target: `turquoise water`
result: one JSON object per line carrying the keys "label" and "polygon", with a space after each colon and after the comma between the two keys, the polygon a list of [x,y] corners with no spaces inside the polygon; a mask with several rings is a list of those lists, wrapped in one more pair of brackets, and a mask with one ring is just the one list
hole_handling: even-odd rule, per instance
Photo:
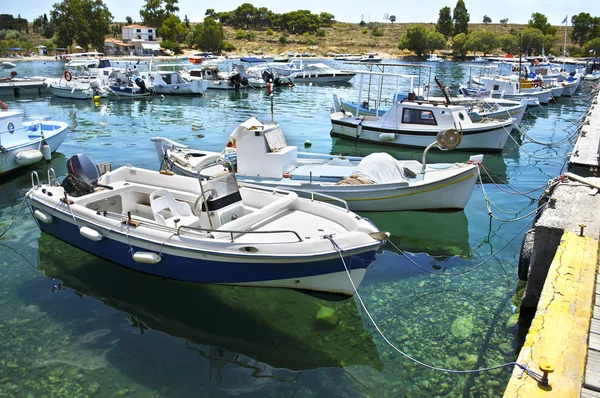
{"label": "turquoise water", "polygon": [[[229,396],[283,397],[292,396],[362,397],[501,396],[512,369],[508,368],[477,374],[457,375],[427,369],[400,355],[381,338],[355,298],[338,301],[289,290],[207,286],[165,280],[133,272],[80,251],[48,235],[41,234],[28,212],[23,211],[0,243],[0,396],[134,396],[138,397]],[[485,155],[484,162],[492,177],[485,177],[483,186],[478,184],[465,211],[450,213],[416,212],[362,213],[392,235],[392,243],[408,252],[406,256],[390,245],[383,247],[358,290],[367,308],[390,342],[408,355],[433,366],[461,370],[491,366],[515,360],[518,338],[514,301],[518,286],[516,270],[522,234],[532,216],[513,223],[489,218],[483,191],[494,202],[493,214],[502,220],[525,216],[536,208],[537,191],[526,196],[507,194],[505,183],[522,192],[538,188],[561,173],[570,144],[549,148],[514,134],[501,155]],[[112,161],[114,168],[127,163],[157,170],[158,160],[149,138],[159,135],[210,150],[222,150],[232,129],[249,117],[270,120],[270,98],[259,90],[239,93],[209,92],[202,98],[172,98],[132,101],[77,102],[52,98],[2,98],[12,108],[23,109],[29,117],[46,116],[71,124],[67,138],[50,164],[41,164],[8,177],[0,182],[0,234],[20,208],[24,192],[30,187],[29,171],[53,167],[59,175],[65,173],[64,159],[83,151],[93,162]],[[276,90],[273,100],[274,118],[282,127],[289,144],[301,147],[310,139],[313,152],[360,155],[388,149],[329,138],[331,94],[354,99],[358,90],[356,83],[340,86],[299,86]],[[559,103],[531,110],[522,127],[530,138],[542,142],[560,142],[571,133],[589,104],[590,85],[584,81],[575,98],[559,98]],[[433,73],[453,88],[467,79],[468,70],[459,64],[436,65]],[[60,75],[61,63],[28,62],[19,64],[20,75]],[[463,161],[470,155],[461,152],[431,153],[428,161]],[[399,158],[420,160],[421,152],[395,149],[388,152]],[[332,314],[329,321],[321,321],[323,312]],[[482,261],[498,251],[496,257],[480,265]]]}

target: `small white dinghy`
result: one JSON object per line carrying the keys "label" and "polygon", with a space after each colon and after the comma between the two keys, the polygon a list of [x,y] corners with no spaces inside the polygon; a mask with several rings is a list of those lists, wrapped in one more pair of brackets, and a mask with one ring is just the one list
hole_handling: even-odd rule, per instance
{"label": "small white dinghy", "polygon": [[28,166],[43,160],[51,160],[51,153],[55,152],[66,137],[67,123],[47,120],[24,122],[24,112],[19,110],[15,111],[5,110],[0,112],[0,157],[0,176],[22,167]]}
{"label": "small white dinghy", "polygon": [[[375,153],[364,158],[335,156],[324,154],[298,153],[296,146],[288,146],[279,125],[262,123],[255,118],[251,118],[237,127],[231,135],[231,142],[235,142],[236,148],[226,148],[227,154],[194,149],[161,137],[152,138],[162,165],[183,175],[207,177],[224,172],[222,166],[210,167],[222,157],[235,163],[238,180],[270,188],[281,187],[307,197],[306,191],[313,191],[343,199],[353,211],[382,211],[464,209],[471,195],[478,176],[477,162],[459,163],[425,164],[425,153],[422,163],[412,160],[405,161],[397,160],[385,153]],[[437,146],[447,149],[460,143],[460,137],[456,132],[446,131],[430,147]],[[471,158],[481,162],[482,154]]]}
{"label": "small white dinghy", "polygon": [[363,279],[367,267],[374,259],[376,252],[389,235],[380,232],[372,223],[346,209],[323,202],[303,199],[294,193],[239,186],[233,172],[202,182],[194,178],[156,172],[127,165],[99,176],[96,167],[82,154],[71,157],[67,164],[69,175],[59,186],[55,179],[44,184],[36,183],[25,198],[41,230],[61,239],[83,250],[138,271],[178,280],[203,283],[292,288],[331,292],[352,295]]}

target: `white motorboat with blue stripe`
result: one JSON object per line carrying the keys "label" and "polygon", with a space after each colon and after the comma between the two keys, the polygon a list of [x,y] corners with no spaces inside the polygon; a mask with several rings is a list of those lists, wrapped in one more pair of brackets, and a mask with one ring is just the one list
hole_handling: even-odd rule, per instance
{"label": "white motorboat with blue stripe", "polygon": [[367,266],[374,260],[375,252],[387,237],[371,223],[344,208],[318,201],[299,198],[296,193],[238,185],[233,172],[205,182],[195,178],[156,172],[127,165],[99,176],[94,166],[84,155],[76,155],[68,161],[69,176],[60,185],[49,175],[49,182],[35,185],[27,194],[26,199],[42,230],[88,252],[133,269],[162,277],[192,282],[254,286],[280,287],[323,291],[352,295],[363,279]]}
{"label": "white motorboat with blue stripe", "polygon": [[5,110],[0,112],[0,176],[13,170],[39,162],[43,159],[47,160],[51,160],[51,153],[57,150],[65,138],[68,124],[63,122],[44,120],[28,121],[24,122],[24,112],[20,110]]}

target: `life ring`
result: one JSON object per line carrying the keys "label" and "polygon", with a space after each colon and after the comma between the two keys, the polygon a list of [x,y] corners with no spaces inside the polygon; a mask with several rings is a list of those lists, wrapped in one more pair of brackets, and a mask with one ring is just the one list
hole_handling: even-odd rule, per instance
{"label": "life ring", "polygon": [[541,62],[537,59],[536,58],[533,62],[534,65],[539,65],[540,63]]}
{"label": "life ring", "polygon": [[72,79],[72,75],[70,71],[66,70],[64,74],[64,77],[67,82],[70,82]]}

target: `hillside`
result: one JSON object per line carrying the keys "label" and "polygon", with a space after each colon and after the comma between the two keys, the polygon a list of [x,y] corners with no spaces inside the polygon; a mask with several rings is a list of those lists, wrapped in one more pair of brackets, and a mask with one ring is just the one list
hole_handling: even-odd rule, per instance
{"label": "hillside", "polygon": [[[374,23],[370,26],[362,27],[358,24],[342,23],[336,23],[331,27],[324,27],[325,37],[319,37],[315,35],[287,35],[287,44],[282,44],[278,41],[283,32],[274,31],[273,35],[268,35],[266,30],[246,30],[256,35],[252,41],[235,39],[237,29],[225,26],[226,39],[235,45],[238,53],[278,54],[283,52],[314,53],[320,56],[330,53],[362,53],[375,52],[393,57],[411,54],[407,52],[398,50],[398,45],[400,38],[409,26],[415,23]],[[525,29],[528,25],[509,24],[505,26],[498,24],[469,24],[470,31],[485,29],[490,30],[499,36],[505,34]],[[556,45],[551,51],[555,54],[559,53],[562,49],[564,37],[564,26],[557,26]],[[384,34],[378,37],[372,35],[372,25]],[[434,23],[424,24],[434,29]],[[566,46],[570,45],[569,38]]]}

